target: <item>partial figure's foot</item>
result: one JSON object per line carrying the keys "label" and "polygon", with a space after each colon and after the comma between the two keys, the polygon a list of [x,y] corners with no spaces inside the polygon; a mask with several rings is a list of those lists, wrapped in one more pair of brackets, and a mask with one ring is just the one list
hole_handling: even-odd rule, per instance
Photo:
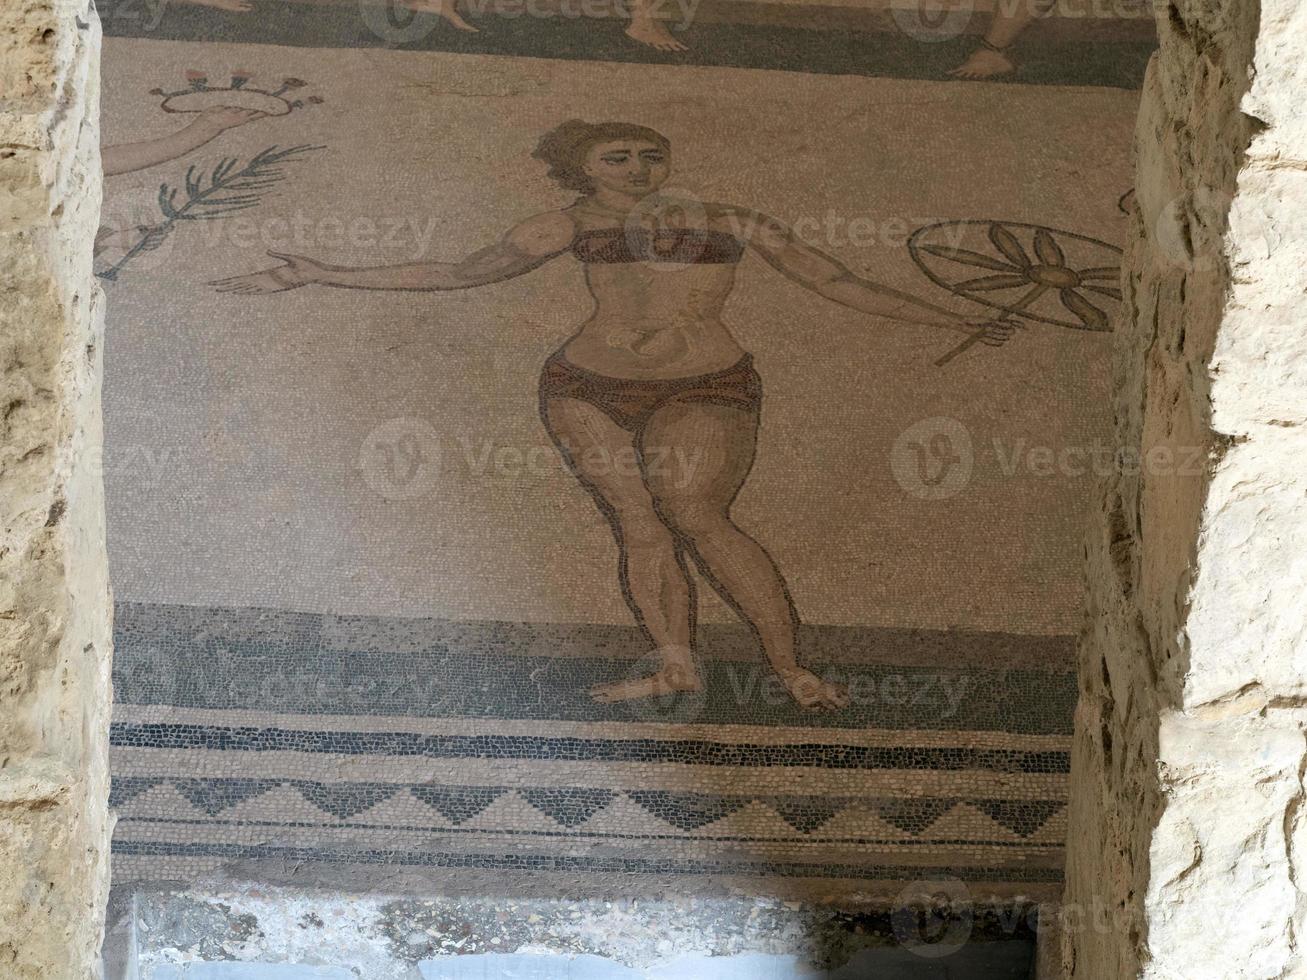
{"label": "partial figure's foot", "polygon": [[466,22],[458,12],[454,0],[403,0],[403,5],[408,9],[418,12],[434,13],[442,18],[458,30],[469,32],[479,32],[478,28]]}
{"label": "partial figure's foot", "polygon": [[803,709],[817,711],[830,711],[843,709],[849,705],[849,696],[845,688],[824,681],[808,670],[801,668],[794,668],[779,675],[794,699]]}
{"label": "partial figure's foot", "polygon": [[247,12],[253,10],[253,3],[249,0],[183,0],[183,2],[198,6],[204,6],[231,12]]}
{"label": "partial figure's foot", "polygon": [[1014,72],[1017,66],[1004,52],[992,48],[982,47],[973,53],[964,64],[948,73],[952,77],[967,79],[981,79],[997,77]]}
{"label": "partial figure's foot", "polygon": [[598,703],[613,703],[680,693],[697,693],[703,691],[703,683],[693,664],[665,664],[660,670],[649,676],[600,685],[590,689],[591,698]]}
{"label": "partial figure's foot", "polygon": [[688,49],[685,44],[675,39],[661,22],[652,18],[633,19],[624,32],[627,36],[640,43],[664,51],[683,51]]}

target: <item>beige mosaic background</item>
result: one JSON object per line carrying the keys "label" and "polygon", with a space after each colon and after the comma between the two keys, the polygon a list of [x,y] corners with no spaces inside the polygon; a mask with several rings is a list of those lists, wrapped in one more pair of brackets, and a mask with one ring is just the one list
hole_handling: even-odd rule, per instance
{"label": "beige mosaic background", "polygon": [[[293,163],[267,203],[235,219],[182,228],[164,246],[133,261],[109,290],[107,478],[113,576],[119,600],[535,622],[629,623],[615,580],[615,546],[591,502],[553,460],[536,414],[538,367],[589,311],[580,266],[567,257],[518,281],[454,294],[363,293],[314,287],[266,298],[218,295],[206,281],[263,267],[266,244],[353,265],[458,257],[491,241],[515,220],[568,202],[529,155],[541,133],[565,118],[634,120],[672,138],[677,190],[765,210],[788,221],[870,218],[872,243],[808,235],[862,275],[941,301],[949,297],[917,271],[903,245],[910,229],[939,221],[980,218],[1042,224],[1119,244],[1126,223],[1116,203],[1128,186],[1128,146],[1137,94],[1118,90],[924,82],[735,69],[515,59],[455,54],[176,44],[108,39],[104,113],[107,144],[153,138],[178,127],[147,90],[183,88],[187,68],[218,79],[243,68],[258,82],[296,75],[324,103],[231,130],[189,158],[201,164],[301,142],[325,147]],[[735,514],[777,557],[805,622],[1065,634],[1077,626],[1081,524],[1090,478],[1005,471],[1005,457],[1037,447],[1094,447],[1107,431],[1107,335],[1033,324],[1002,350],[976,349],[941,368],[932,364],[954,341],[942,332],[894,325],[823,302],[748,259],[727,315],[741,343],[754,352],[767,389],[758,460]],[[896,438],[919,419],[944,416],[965,423],[975,448],[975,468],[966,489],[946,501],[917,500],[896,482],[888,461]],[[396,419],[425,421],[438,439],[442,466],[426,495],[386,500],[361,460],[371,434]],[[112,220],[150,211],[161,180],[180,181],[186,160],[110,179],[105,210]],[[543,461],[529,472],[476,471],[486,450]],[[295,219],[308,235],[290,243],[278,219]],[[730,619],[724,607],[709,604],[705,619]]]}

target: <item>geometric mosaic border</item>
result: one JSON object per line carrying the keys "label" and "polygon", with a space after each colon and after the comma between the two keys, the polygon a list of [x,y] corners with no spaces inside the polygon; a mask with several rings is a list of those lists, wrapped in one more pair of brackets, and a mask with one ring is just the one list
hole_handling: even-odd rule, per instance
{"label": "geometric mosaic border", "polygon": [[290,787],[325,816],[344,823],[401,794],[413,798],[457,828],[481,814],[496,801],[512,793],[565,829],[580,828],[622,795],[669,826],[682,831],[698,832],[754,803],[768,808],[799,834],[811,835],[854,806],[870,810],[887,823],[916,837],[924,834],[939,820],[963,804],[973,808],[1020,837],[1027,839],[1065,806],[1062,800],[1021,800],[969,798],[835,797],[803,795],[750,795],[549,786],[477,786],[364,782],[327,783],[304,780],[119,777],[113,783],[110,805],[119,810],[152,789],[168,785],[199,811],[212,818],[279,788]]}
{"label": "geometric mosaic border", "polygon": [[1041,749],[1028,750],[961,746],[874,746],[801,742],[782,744],[725,743],[707,739],[658,738],[517,736],[513,735],[435,735],[400,732],[350,732],[154,723],[142,724],[114,723],[111,727],[111,746],[177,750],[190,749],[260,753],[293,752],[367,756],[398,756],[443,759],[661,763],[714,767],[795,767],[829,769],[871,769],[948,772],[979,769],[1032,774],[1063,774],[1069,772],[1070,758],[1068,751]]}
{"label": "geometric mosaic border", "polygon": [[873,893],[897,882],[952,877],[1012,895],[1060,882],[1071,722],[1076,693],[1071,638],[847,627],[802,627],[803,661],[819,673],[834,672],[862,698],[843,711],[809,714],[752,683],[768,674],[747,633],[723,624],[702,631],[706,693],[701,700],[598,705],[585,693],[592,684],[646,670],[638,629],[608,625],[479,623],[128,604],[118,607],[111,756],[119,872],[136,880],[185,879],[236,861],[315,863],[421,870],[551,871],[548,887],[581,895],[636,886],[660,890],[675,875],[693,876],[711,891],[730,881],[784,878],[805,894],[803,879],[846,879]]}
{"label": "geometric mosaic border", "polygon": [[[212,843],[177,843],[158,841],[116,840],[112,851],[117,855],[185,857],[214,857],[230,860],[254,860],[273,859],[290,862],[317,862],[493,871],[554,872],[611,875],[683,875],[863,879],[879,881],[901,881],[915,878],[912,868],[898,865],[816,864],[781,861],[720,861],[578,856],[525,853],[500,854],[432,852],[391,849],[335,851],[328,848]],[[1063,879],[1060,870],[1045,868],[994,868],[981,866],[946,868],[945,876],[975,883],[1006,881],[1021,883],[1057,883]]]}

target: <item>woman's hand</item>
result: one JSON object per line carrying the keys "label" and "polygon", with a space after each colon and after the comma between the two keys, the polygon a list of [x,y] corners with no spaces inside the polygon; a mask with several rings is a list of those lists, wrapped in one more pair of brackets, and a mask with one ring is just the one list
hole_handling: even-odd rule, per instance
{"label": "woman's hand", "polygon": [[211,131],[214,135],[266,116],[265,112],[259,110],[230,106],[214,106],[201,111],[192,125],[207,131]]}
{"label": "woman's hand", "polygon": [[311,283],[324,282],[331,267],[306,257],[269,251],[268,256],[282,260],[281,265],[259,272],[231,277],[210,282],[219,292],[255,295],[275,293],[294,289]]}
{"label": "woman's hand", "polygon": [[964,328],[967,332],[974,334],[980,333],[979,342],[988,346],[997,347],[1003,346],[1015,333],[1018,324],[1007,318],[965,321]]}

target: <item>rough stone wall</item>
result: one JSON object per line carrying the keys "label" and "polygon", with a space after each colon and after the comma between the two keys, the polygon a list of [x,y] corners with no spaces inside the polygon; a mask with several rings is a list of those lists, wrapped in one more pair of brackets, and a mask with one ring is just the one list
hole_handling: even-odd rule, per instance
{"label": "rough stone wall", "polygon": [[1304,932],[1304,771],[1307,763],[1307,270],[1307,5],[1297,0],[1178,0],[1158,6],[1162,45],[1148,76],[1137,134],[1137,207],[1117,349],[1115,423],[1125,462],[1103,490],[1102,521],[1088,543],[1089,609],[1081,646],[1081,701],[1076,735],[1064,946],[1066,975],[1081,980],[1139,977],[1225,980],[1307,976],[1299,938]]}
{"label": "rough stone wall", "polygon": [[58,980],[96,976],[108,871],[107,755],[110,631],[101,474],[100,380],[102,355],[101,294],[91,274],[91,251],[100,209],[98,133],[99,23],[92,9],[69,0],[9,0],[0,7],[0,978]]}

